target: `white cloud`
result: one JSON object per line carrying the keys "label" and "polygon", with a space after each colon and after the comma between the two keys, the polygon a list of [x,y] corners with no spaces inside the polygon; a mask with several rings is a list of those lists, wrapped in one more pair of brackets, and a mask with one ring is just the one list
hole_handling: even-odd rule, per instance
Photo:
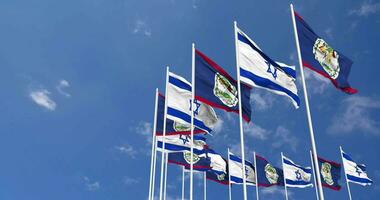
{"label": "white cloud", "polygon": [[274,138],[273,141],[272,146],[275,148],[279,148],[285,145],[288,145],[294,152],[296,151],[299,140],[293,135],[291,133],[288,129],[282,126],[277,127],[277,128],[273,137]]}
{"label": "white cloud", "polygon": [[137,153],[137,152],[134,148],[133,146],[126,144],[125,144],[121,146],[116,146],[115,149],[116,149],[121,153],[125,154],[132,158],[136,158],[135,157]]}
{"label": "white cloud", "polygon": [[254,110],[263,111],[268,109],[272,107],[274,103],[275,99],[272,93],[260,89],[252,92],[250,96],[250,102]]}
{"label": "white cloud", "polygon": [[374,3],[371,1],[364,1],[358,9],[354,9],[349,11],[350,16],[351,15],[364,16],[368,16],[380,12],[380,2]]}
{"label": "white cloud", "polygon": [[32,100],[37,104],[51,111],[53,111],[55,110],[57,105],[56,104],[50,97],[50,93],[48,90],[44,89],[40,89],[32,91],[31,91],[29,95]]}
{"label": "white cloud", "polygon": [[136,184],[140,182],[140,180],[135,178],[129,177],[124,177],[123,179],[123,183],[126,185],[132,185]]}
{"label": "white cloud", "polygon": [[153,133],[152,124],[148,122],[143,122],[143,121],[138,124],[138,125],[135,129],[135,131],[139,134],[140,134],[145,137],[146,137],[146,139],[149,145],[150,144],[152,143],[152,135]]}
{"label": "white cloud", "polygon": [[217,123],[215,124],[213,129],[212,134],[215,136],[222,132],[223,128],[224,121],[223,119],[219,117]]}
{"label": "white cloud", "polygon": [[92,182],[90,180],[87,176],[84,176],[83,179],[85,184],[86,190],[91,191],[95,191],[99,189],[100,187],[100,183],[98,181]]}
{"label": "white cloud", "polygon": [[258,125],[255,124],[251,122],[249,123],[244,123],[243,127],[244,131],[244,133],[248,136],[255,138],[255,139],[266,140],[270,134],[270,131],[263,128]]}
{"label": "white cloud", "polygon": [[350,133],[355,130],[359,131],[366,134],[380,135],[380,122],[375,120],[371,116],[370,112],[380,109],[380,101],[368,97],[353,95],[343,100],[341,108],[337,110],[338,114],[333,117],[332,122],[328,128],[328,132],[334,134],[346,134]]}
{"label": "white cloud", "polygon": [[[304,69],[304,74],[308,91],[311,91],[311,93],[316,94],[323,94],[328,86],[329,86],[331,81],[320,75],[315,72],[308,69]],[[302,78],[298,79],[301,83],[301,79]]]}
{"label": "white cloud", "polygon": [[60,80],[58,85],[56,87],[57,91],[62,95],[66,97],[70,97],[72,96],[68,93],[64,91],[64,89],[70,87],[70,85],[68,81],[63,79],[61,80]]}
{"label": "white cloud", "polygon": [[[267,196],[267,200],[268,198],[269,197],[274,197],[274,195],[276,195],[281,194],[285,196],[285,191],[283,187],[266,187],[268,188],[264,188],[260,191],[262,191],[263,195]],[[293,195],[291,191],[288,190],[288,197],[292,196]]]}
{"label": "white cloud", "polygon": [[140,19],[138,19],[137,21],[136,19],[132,32],[134,34],[142,34],[148,37],[150,37],[152,34],[151,30],[145,21],[144,21]]}

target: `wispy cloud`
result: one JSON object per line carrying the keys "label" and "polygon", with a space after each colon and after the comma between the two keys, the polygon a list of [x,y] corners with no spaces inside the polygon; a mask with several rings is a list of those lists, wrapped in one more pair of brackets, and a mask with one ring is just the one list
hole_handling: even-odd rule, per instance
{"label": "wispy cloud", "polygon": [[91,191],[95,191],[99,189],[100,189],[100,183],[97,181],[92,182],[87,176],[84,176],[83,179],[85,184],[86,190]]}
{"label": "wispy cloud", "polygon": [[68,81],[63,79],[62,80],[61,79],[56,87],[57,91],[62,95],[66,97],[71,97],[71,94],[67,93],[69,92],[63,91],[67,88],[71,86],[70,85]]}
{"label": "wispy cloud", "polygon": [[273,106],[275,99],[273,95],[267,91],[264,91],[256,90],[250,94],[250,102],[254,110],[261,111],[263,111],[269,109]]}
{"label": "wispy cloud", "polygon": [[119,151],[120,153],[125,154],[130,157],[132,158],[136,158],[135,157],[138,152],[134,149],[134,147],[128,144],[125,144],[121,146],[115,146],[115,149]]}
{"label": "wispy cloud", "polygon": [[145,21],[141,19],[137,19],[134,24],[134,26],[132,32],[134,34],[141,34],[145,36],[150,37],[152,34],[152,32],[150,28],[147,24],[146,21]]}
{"label": "wispy cloud", "polygon": [[[272,198],[273,196],[273,200],[275,196],[273,195],[276,195],[276,199],[278,198],[277,195],[280,194],[285,195],[285,192],[283,188],[277,187],[269,187],[267,188],[263,188],[262,190],[263,196],[264,194],[267,198],[268,199],[272,199],[271,196]],[[288,197],[293,195],[288,189]]]}
{"label": "wispy cloud", "polygon": [[126,185],[132,185],[137,184],[141,181],[140,180],[135,178],[129,177],[124,177],[123,179],[123,183]]}
{"label": "wispy cloud", "polygon": [[57,105],[50,97],[50,93],[48,90],[44,89],[38,89],[36,90],[32,90],[29,94],[30,98],[38,105],[47,109],[48,110],[53,111],[55,110]]}
{"label": "wispy cloud", "polygon": [[349,13],[351,15],[364,16],[368,16],[380,12],[380,3],[378,2],[375,3],[371,1],[363,1],[359,8],[350,10]]}
{"label": "wispy cloud", "polygon": [[148,122],[141,121],[141,123],[140,121],[137,127],[135,127],[135,131],[139,134],[145,137],[146,137],[146,142],[147,140],[148,144],[151,144],[152,142],[152,133],[153,129],[152,128],[152,124]]}
{"label": "wispy cloud", "polygon": [[243,130],[244,128],[244,133],[251,137],[256,138],[254,139],[266,140],[270,134],[270,131],[263,128],[258,125],[255,124],[251,122],[248,124],[244,123]]}
{"label": "wispy cloud", "polygon": [[[307,88],[310,92],[311,90],[311,93],[316,94],[323,94],[326,90],[330,83],[331,85],[330,80],[329,80],[323,77],[315,72],[308,69],[305,69],[304,72],[305,79],[307,80],[307,84],[306,82]],[[301,83],[301,79],[297,79],[300,81]]]}
{"label": "wispy cloud", "polygon": [[355,130],[359,131],[365,134],[380,135],[380,122],[375,120],[371,115],[371,111],[373,112],[380,109],[380,100],[375,100],[369,97],[354,95],[356,96],[351,96],[342,101],[342,105],[341,108],[337,110],[338,115],[335,115],[331,121],[333,122],[328,128],[328,132],[332,134],[347,134],[352,132]]}
{"label": "wispy cloud", "polygon": [[278,126],[273,136],[274,139],[272,145],[275,148],[279,148],[285,145],[290,146],[291,150],[295,152],[297,148],[299,141],[297,137],[291,134],[290,130],[282,126]]}

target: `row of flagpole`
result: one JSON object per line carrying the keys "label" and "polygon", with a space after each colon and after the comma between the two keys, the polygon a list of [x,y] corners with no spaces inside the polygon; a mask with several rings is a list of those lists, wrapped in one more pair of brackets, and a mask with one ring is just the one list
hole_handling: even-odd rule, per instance
{"label": "row of flagpole", "polygon": [[[318,156],[314,134],[306,83],[303,68],[302,58],[296,24],[293,5],[291,3],[290,7],[296,47],[297,51],[299,66],[301,73],[301,79],[303,90],[306,112],[311,144],[311,150],[310,152],[314,177],[317,199],[324,200],[321,178],[319,177],[320,171],[318,163]],[[241,94],[240,68],[239,59],[238,32],[237,23],[235,20],[234,25],[235,43],[237,82],[237,86],[239,114],[240,146],[241,150],[242,168],[245,169],[245,150],[242,109]],[[167,104],[168,100],[166,100],[164,110],[163,134],[161,158],[159,200],[166,200],[167,166],[168,156],[165,152],[166,118],[167,116]],[[152,142],[152,153],[150,171],[149,198],[153,200],[155,192],[156,161],[157,153],[157,143],[155,135],[156,131],[158,93],[158,89],[156,89],[156,98],[155,105],[154,124]],[[192,47],[191,89],[191,105],[190,103],[191,119],[190,127],[191,135],[191,141],[194,141],[194,110],[195,88],[195,45],[193,42]],[[190,173],[189,180],[190,178],[189,191],[189,199],[193,200],[193,189],[194,181],[193,174],[194,168],[193,164],[194,156],[192,152],[190,155]],[[247,188],[246,177],[242,175],[243,183],[243,199],[247,200]],[[185,188],[184,183],[185,173],[183,168],[182,179],[182,200],[184,197]],[[168,89],[169,67],[166,68],[166,79],[165,92]],[[204,175],[204,199],[206,199],[206,175]],[[230,178],[229,176],[229,199],[232,199]],[[346,174],[346,179],[349,196],[351,200],[351,194]],[[286,199],[288,199],[286,181],[285,182],[285,189]],[[259,199],[258,187],[256,187],[256,198]],[[256,156],[254,152],[254,163],[256,169]],[[191,142],[191,153],[194,149],[193,142]],[[256,175],[256,184],[258,181]],[[229,149],[227,154],[230,155]],[[281,153],[282,159],[284,155]]]}

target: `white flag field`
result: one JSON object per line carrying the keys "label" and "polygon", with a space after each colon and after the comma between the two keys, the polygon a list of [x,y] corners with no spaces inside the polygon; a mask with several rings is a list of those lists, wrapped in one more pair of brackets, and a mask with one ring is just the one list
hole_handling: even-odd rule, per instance
{"label": "white flag field", "polygon": [[247,161],[245,161],[245,168],[246,168],[243,172],[242,159],[230,153],[229,158],[229,171],[230,175],[231,183],[238,184],[243,184],[243,174],[246,178],[246,184],[249,185],[255,185],[256,180],[255,182],[256,177],[255,176],[255,172],[253,164]]}

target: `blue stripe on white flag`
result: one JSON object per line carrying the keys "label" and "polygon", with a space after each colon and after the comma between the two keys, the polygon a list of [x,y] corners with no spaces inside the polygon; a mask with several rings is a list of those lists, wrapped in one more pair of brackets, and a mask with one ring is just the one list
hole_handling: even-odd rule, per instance
{"label": "blue stripe on white flag", "polygon": [[[178,118],[187,122],[187,123],[191,123],[191,116],[183,112],[173,108],[169,107],[167,109],[167,114]],[[208,127],[201,121],[196,118],[192,118],[194,119],[194,126],[195,126],[204,130],[208,132],[210,132],[213,130]]]}
{"label": "blue stripe on white flag", "polygon": [[347,178],[349,181],[361,184],[368,184],[368,185],[373,183],[373,181],[369,179],[361,178],[347,174]]}
{"label": "blue stripe on white flag", "polygon": [[311,168],[307,167],[308,168],[300,166],[295,164],[289,160],[285,158],[283,160],[285,165],[286,164],[291,165],[297,168],[301,169],[307,173],[311,174],[312,172]]}

